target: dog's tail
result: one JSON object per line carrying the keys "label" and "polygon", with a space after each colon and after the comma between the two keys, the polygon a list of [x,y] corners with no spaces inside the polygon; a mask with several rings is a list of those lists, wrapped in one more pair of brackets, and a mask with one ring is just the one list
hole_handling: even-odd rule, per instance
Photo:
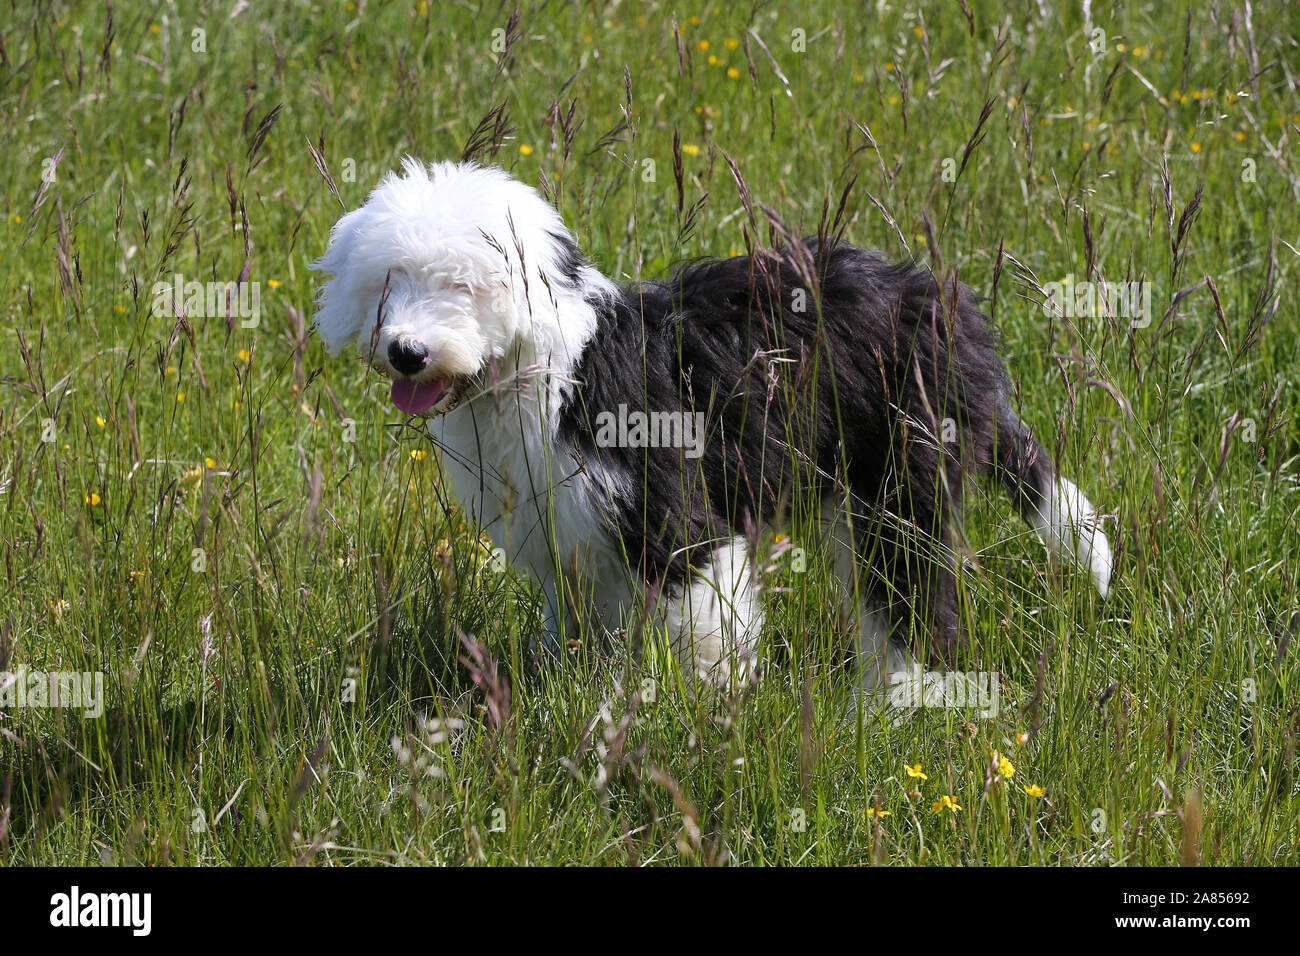
{"label": "dog's tail", "polygon": [[993,474],[1016,503],[1022,515],[1049,548],[1071,561],[1076,561],[1091,574],[1094,583],[1103,598],[1107,595],[1112,572],[1112,554],[1109,542],[1101,528],[1096,509],[1075,484],[1065,477],[1054,474],[1048,455],[1011,408],[1003,392],[999,396],[997,418],[997,446],[992,465]]}

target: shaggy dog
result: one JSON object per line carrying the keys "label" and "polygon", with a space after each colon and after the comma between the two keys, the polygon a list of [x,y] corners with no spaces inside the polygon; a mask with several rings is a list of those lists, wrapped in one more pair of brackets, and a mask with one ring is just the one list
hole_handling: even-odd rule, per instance
{"label": "shaggy dog", "polygon": [[351,348],[392,381],[391,401],[404,416],[427,416],[455,496],[512,561],[528,569],[546,593],[546,630],[553,648],[573,620],[614,629],[651,606],[687,672],[723,682],[750,661],[763,616],[757,578],[773,556],[759,547],[775,530],[819,526],[855,624],[864,687],[877,691],[919,651],[946,661],[962,639],[954,536],[964,475],[995,478],[1048,545],[1083,565],[1104,597],[1111,574],[1111,551],[1090,503],[1069,480],[1054,475],[1048,456],[1012,410],[994,334],[966,288],[833,239],[805,240],[776,251],[690,265],[660,281],[618,286],[589,264],[556,211],[536,191],[497,168],[408,160],[333,228],[328,250],[313,267],[332,276],[319,290],[316,328],[331,352]]}

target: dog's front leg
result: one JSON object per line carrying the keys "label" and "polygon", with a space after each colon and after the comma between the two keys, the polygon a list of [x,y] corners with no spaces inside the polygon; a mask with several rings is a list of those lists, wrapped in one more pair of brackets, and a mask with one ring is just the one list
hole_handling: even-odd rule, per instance
{"label": "dog's front leg", "polygon": [[693,569],[691,578],[684,586],[680,595],[668,601],[666,620],[668,636],[689,685],[700,679],[721,689],[729,688],[733,677],[743,679],[755,663],[757,638],[762,622],[762,609],[745,538],[737,537],[713,551],[707,567]]}

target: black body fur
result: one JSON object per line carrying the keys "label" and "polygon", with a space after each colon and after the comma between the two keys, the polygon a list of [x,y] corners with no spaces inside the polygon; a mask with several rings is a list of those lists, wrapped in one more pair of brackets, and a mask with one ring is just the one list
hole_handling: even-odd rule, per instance
{"label": "black body fur", "polygon": [[[626,480],[611,521],[631,562],[648,583],[675,590],[722,539],[788,521],[792,500],[851,501],[856,546],[872,601],[887,611],[897,639],[922,637],[945,659],[961,640],[952,531],[965,475],[997,477],[1028,516],[1053,480],[1046,456],[1010,408],[994,330],[960,283],[939,285],[931,274],[842,243],[809,241],[791,250],[692,264],[663,280],[624,287],[617,301],[599,303],[600,327],[575,370],[577,384],[562,411],[557,438],[566,446]],[[686,458],[680,448],[596,448],[596,414],[623,404],[634,410],[704,412],[708,439],[701,459]]]}

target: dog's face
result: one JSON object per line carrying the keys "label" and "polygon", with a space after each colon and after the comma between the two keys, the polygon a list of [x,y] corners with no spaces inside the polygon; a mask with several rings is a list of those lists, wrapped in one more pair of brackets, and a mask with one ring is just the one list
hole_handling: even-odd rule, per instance
{"label": "dog's face", "polygon": [[559,278],[547,274],[559,264],[552,250],[558,241],[573,244],[557,213],[535,191],[495,168],[449,163],[426,166],[408,158],[401,174],[386,175],[361,208],[343,216],[333,228],[327,252],[312,268],[333,275],[318,291],[316,327],[331,353],[353,346],[367,363],[393,380],[391,399],[406,414],[436,414],[450,410],[488,366],[527,345],[536,353],[558,332],[558,306],[548,291]]}

